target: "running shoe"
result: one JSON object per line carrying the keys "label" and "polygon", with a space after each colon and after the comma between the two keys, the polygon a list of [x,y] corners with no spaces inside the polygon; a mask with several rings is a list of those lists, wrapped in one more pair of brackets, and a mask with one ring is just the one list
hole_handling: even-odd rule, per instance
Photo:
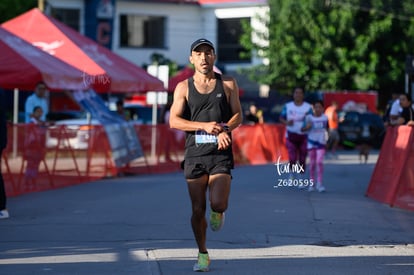
{"label": "running shoe", "polygon": [[193,271],[200,272],[205,272],[209,271],[209,267],[210,261],[208,253],[198,253],[198,259],[197,263],[194,264]]}
{"label": "running shoe", "polygon": [[212,209],[210,212],[210,227],[212,230],[213,231],[217,231],[221,229],[224,224],[225,216],[225,214],[223,213],[214,212]]}
{"label": "running shoe", "polygon": [[326,190],[324,186],[320,185],[321,186],[317,186],[317,188],[318,192],[325,192],[325,190]]}
{"label": "running shoe", "polygon": [[5,210],[1,210],[0,213],[0,219],[5,219],[9,218],[9,213],[7,209],[3,209]]}

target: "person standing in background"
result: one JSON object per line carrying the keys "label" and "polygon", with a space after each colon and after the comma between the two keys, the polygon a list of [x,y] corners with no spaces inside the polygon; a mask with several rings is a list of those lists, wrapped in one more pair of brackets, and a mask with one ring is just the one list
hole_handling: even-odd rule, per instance
{"label": "person standing in background", "polygon": [[399,100],[399,95],[401,95],[397,92],[392,92],[391,98],[387,103],[384,113],[383,118],[384,125],[386,126],[390,125],[390,116],[392,107],[394,103],[394,102]]}
{"label": "person standing in background", "polygon": [[0,219],[5,219],[9,218],[9,213],[7,209],[7,200],[4,181],[2,174],[1,168],[2,154],[7,145],[7,124],[5,106],[4,92],[1,89],[0,94]]}
{"label": "person standing in background", "polygon": [[296,175],[301,176],[305,173],[306,160],[307,154],[307,133],[302,131],[302,128],[305,124],[305,116],[312,113],[312,109],[310,104],[304,101],[304,90],[300,87],[293,88],[293,100],[285,104],[280,115],[280,122],[286,125],[286,145],[288,152],[290,168],[298,164],[301,168],[301,172],[297,173],[293,172],[289,173],[292,180]]}
{"label": "person standing in background", "polygon": [[120,99],[116,101],[116,111],[124,120],[129,121],[131,119],[130,114],[126,109],[125,111],[124,105],[124,101],[121,99]]}
{"label": "person standing in background", "polygon": [[405,93],[398,93],[398,95],[396,99],[392,102],[391,107],[389,111],[388,122],[386,125],[394,125],[398,124],[398,119],[402,110],[402,108],[400,104],[400,95]]}
{"label": "person standing in background", "polygon": [[24,157],[27,161],[25,174],[25,178],[26,190],[31,190],[36,189],[36,180],[38,176],[40,162],[44,159],[46,153],[45,149],[46,131],[46,124],[41,118],[43,114],[43,109],[39,106],[35,106],[32,113],[30,123],[26,127],[27,132],[25,136],[25,144]]}
{"label": "person standing in background", "polygon": [[414,126],[414,111],[412,107],[412,100],[410,95],[408,94],[401,94],[399,97],[399,103],[401,108],[397,119],[395,120],[393,125],[403,125]]}
{"label": "person standing in background", "polygon": [[249,109],[249,110],[245,116],[245,117],[246,124],[255,125],[253,124],[263,123],[263,112],[260,110],[258,110],[256,105],[254,104],[250,104]]}
{"label": "person standing in background", "polygon": [[41,117],[40,116],[40,120],[45,121],[46,121],[46,116],[49,110],[48,105],[48,103],[46,97],[47,89],[46,85],[42,82],[41,82],[36,85],[36,87],[34,93],[28,97],[25,103],[25,123],[30,123],[32,118],[31,116],[32,116],[33,111],[36,106],[40,106],[43,111],[43,113]]}
{"label": "person standing in background", "polygon": [[339,134],[338,130],[339,122],[337,111],[338,106],[337,102],[333,101],[330,106],[326,108],[325,113],[328,119],[329,130],[328,133],[328,148],[330,151],[333,157],[336,158],[336,151],[339,144],[340,137]]}

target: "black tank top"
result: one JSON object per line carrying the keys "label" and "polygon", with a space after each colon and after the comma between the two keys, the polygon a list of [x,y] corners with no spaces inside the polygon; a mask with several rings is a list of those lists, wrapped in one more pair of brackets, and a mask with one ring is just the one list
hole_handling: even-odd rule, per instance
{"label": "black tank top", "polygon": [[[214,90],[207,94],[202,94],[197,91],[194,85],[194,80],[191,76],[188,81],[188,90],[189,88],[187,104],[187,119],[193,121],[208,122],[215,121],[218,123],[227,123],[232,116],[230,104],[228,103],[226,94],[225,93],[221,76],[222,75],[215,73],[216,83]],[[217,150],[217,143],[196,143],[196,134],[201,134],[197,132],[192,132],[187,132],[186,143],[186,151],[185,153],[186,157],[194,157],[212,154],[228,154],[232,152],[231,147],[226,150]]]}

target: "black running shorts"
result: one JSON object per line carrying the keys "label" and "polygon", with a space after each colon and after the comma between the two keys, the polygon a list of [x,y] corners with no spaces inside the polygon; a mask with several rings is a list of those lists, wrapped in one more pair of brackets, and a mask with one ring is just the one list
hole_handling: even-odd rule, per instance
{"label": "black running shorts", "polygon": [[231,176],[231,169],[234,169],[234,164],[232,158],[227,155],[209,155],[205,156],[186,158],[183,165],[185,178],[190,179],[194,179],[199,178],[205,174],[209,175],[220,174],[227,174]]}

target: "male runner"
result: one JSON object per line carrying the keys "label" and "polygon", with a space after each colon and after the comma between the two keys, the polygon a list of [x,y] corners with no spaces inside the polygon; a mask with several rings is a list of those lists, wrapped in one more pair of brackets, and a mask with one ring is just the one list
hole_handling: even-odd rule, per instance
{"label": "male runner", "polygon": [[199,250],[198,261],[194,266],[193,271],[208,271],[210,262],[206,244],[206,194],[209,190],[210,218],[210,226],[213,231],[217,231],[222,227],[224,220],[224,213],[227,208],[231,181],[231,171],[234,167],[232,149],[232,142],[231,131],[240,125],[242,121],[242,111],[239,99],[239,90],[235,79],[223,76],[214,72],[213,68],[216,57],[214,45],[206,39],[198,39],[191,45],[189,61],[194,65],[195,71],[193,76],[179,83],[175,89],[173,102],[170,112],[170,127],[181,130],[186,131],[185,158],[183,166],[192,205],[192,211],[191,222],[194,235]]}

